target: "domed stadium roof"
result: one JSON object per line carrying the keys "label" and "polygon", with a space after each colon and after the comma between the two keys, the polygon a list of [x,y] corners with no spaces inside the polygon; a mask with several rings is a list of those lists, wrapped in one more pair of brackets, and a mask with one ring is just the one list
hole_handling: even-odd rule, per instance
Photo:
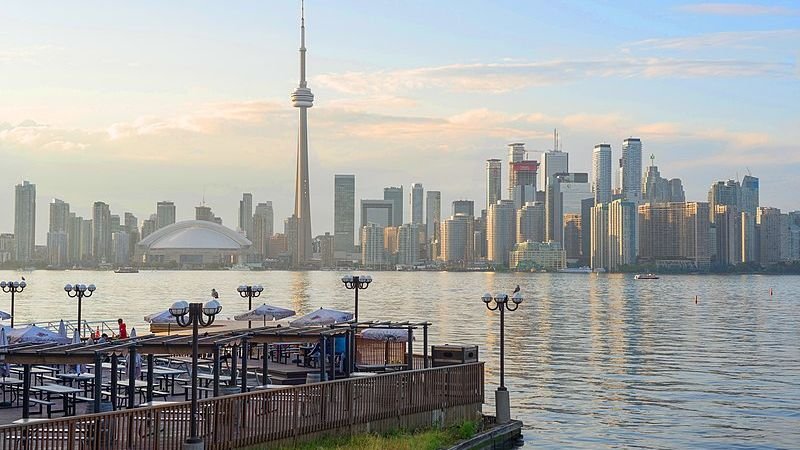
{"label": "domed stadium roof", "polygon": [[188,249],[217,250],[225,250],[240,251],[248,248],[253,244],[247,238],[228,228],[209,221],[191,220],[174,223],[160,229],[149,235],[137,245],[153,250]]}

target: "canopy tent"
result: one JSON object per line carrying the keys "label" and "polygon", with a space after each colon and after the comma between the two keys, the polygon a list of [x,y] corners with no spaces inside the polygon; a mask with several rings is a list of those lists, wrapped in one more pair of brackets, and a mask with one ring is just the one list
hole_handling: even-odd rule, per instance
{"label": "canopy tent", "polygon": [[145,316],[144,315],[144,320],[148,323],[155,323],[160,324],[175,323],[176,319],[168,310],[164,310],[159,312]]}
{"label": "canopy tent", "polygon": [[8,331],[8,339],[11,344],[20,343],[48,343],[65,344],[70,342],[69,338],[65,337],[46,329],[34,325],[30,325],[23,328],[8,328],[12,331]]}
{"label": "canopy tent", "polygon": [[321,308],[290,322],[291,327],[322,326],[340,323],[347,322],[353,319],[353,314],[348,312],[341,311],[330,309]]}
{"label": "canopy tent", "polygon": [[263,320],[265,326],[267,320],[278,320],[293,316],[297,313],[292,310],[265,304],[261,305],[245,313],[234,316],[234,319],[238,321],[244,321]]}

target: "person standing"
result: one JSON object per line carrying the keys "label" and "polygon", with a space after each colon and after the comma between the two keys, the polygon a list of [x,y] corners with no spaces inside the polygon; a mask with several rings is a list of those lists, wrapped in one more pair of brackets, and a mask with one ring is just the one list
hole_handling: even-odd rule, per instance
{"label": "person standing", "polygon": [[122,339],[126,339],[128,338],[127,327],[122,318],[118,318],[119,332],[119,338]]}

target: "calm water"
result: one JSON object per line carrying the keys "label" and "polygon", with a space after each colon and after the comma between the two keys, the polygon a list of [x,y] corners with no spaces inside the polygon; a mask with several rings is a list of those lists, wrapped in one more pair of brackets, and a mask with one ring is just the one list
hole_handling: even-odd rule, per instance
{"label": "calm water", "polygon": [[[374,272],[374,284],[360,296],[361,319],[432,320],[431,339],[434,343],[479,344],[486,365],[488,411],[493,411],[493,393],[498,377],[498,314],[487,311],[479,298],[485,291],[512,290],[519,283],[527,300],[518,311],[507,314],[506,381],[512,396],[512,415],[525,422],[525,445],[543,448],[800,448],[800,277],[736,276],[665,276],[657,281],[636,281],[624,275],[438,273]],[[352,292],[343,289],[337,272],[144,272],[137,274],[116,274],[109,272],[35,272],[20,274],[0,271],[0,280],[24,275],[30,285],[16,303],[18,322],[76,316],[75,299],[68,299],[62,289],[66,282],[96,283],[98,291],[84,302],[83,315],[87,320],[121,318],[145,332],[142,316],[165,308],[176,299],[204,299],[212,287],[220,291],[226,317],[246,310],[246,301],[238,298],[234,288],[241,283],[264,284],[264,301],[303,313],[320,306],[352,310]],[[8,310],[8,295],[0,298],[0,309]]]}

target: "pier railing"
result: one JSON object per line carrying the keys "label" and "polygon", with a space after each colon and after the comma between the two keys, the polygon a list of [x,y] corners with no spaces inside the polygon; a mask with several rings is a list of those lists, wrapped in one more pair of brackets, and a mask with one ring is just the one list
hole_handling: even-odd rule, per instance
{"label": "pier railing", "polygon": [[[198,430],[204,439],[207,449],[224,450],[273,441],[295,438],[305,434],[336,430],[346,434],[355,425],[408,416],[413,414],[483,403],[484,397],[483,362],[399,372],[268,390],[260,390],[198,401]],[[35,422],[0,427],[0,450],[42,449],[180,449],[189,432],[190,403],[178,403]]]}

